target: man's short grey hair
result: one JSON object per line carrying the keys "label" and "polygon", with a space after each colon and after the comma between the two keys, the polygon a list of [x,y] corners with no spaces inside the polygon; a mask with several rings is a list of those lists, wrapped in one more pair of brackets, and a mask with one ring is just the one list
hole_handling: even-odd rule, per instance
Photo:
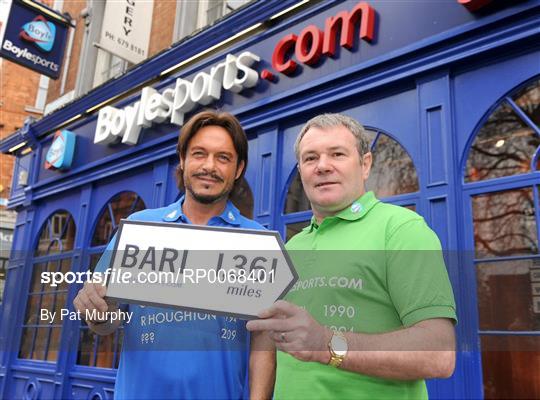
{"label": "man's short grey hair", "polygon": [[299,146],[301,141],[308,130],[314,127],[324,130],[335,127],[342,126],[349,130],[355,137],[358,152],[361,158],[367,153],[369,152],[369,139],[363,126],[359,122],[352,118],[342,114],[332,113],[328,113],[319,115],[309,120],[302,128],[296,140],[294,148],[297,161],[299,161]]}

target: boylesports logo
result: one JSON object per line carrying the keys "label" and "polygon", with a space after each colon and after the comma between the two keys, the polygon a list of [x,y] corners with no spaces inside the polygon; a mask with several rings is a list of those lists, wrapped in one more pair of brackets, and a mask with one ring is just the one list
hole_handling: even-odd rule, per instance
{"label": "boylesports logo", "polygon": [[42,66],[51,70],[51,71],[58,72],[59,68],[58,64],[51,61],[45,59],[33,53],[26,48],[20,48],[14,44],[9,40],[5,40],[3,44],[3,49],[11,53],[14,57],[18,58],[22,58],[30,61],[34,64]]}
{"label": "boylesports logo", "polygon": [[40,49],[46,52],[50,52],[54,44],[56,29],[55,25],[51,22],[47,21],[43,16],[39,15],[30,22],[27,23],[22,26],[21,31],[19,35],[21,39],[33,43]]}

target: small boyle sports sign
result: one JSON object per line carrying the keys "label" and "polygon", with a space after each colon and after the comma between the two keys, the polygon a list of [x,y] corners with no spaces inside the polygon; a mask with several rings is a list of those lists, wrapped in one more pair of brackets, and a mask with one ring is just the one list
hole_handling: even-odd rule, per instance
{"label": "small boyle sports sign", "polygon": [[52,11],[40,4],[29,1],[14,0],[12,4],[4,36],[0,48],[0,56],[18,64],[55,79],[59,77],[62,62],[65,48],[68,30],[70,23],[64,16]]}
{"label": "small boyle sports sign", "polygon": [[166,307],[173,307],[238,317],[248,319],[256,317],[258,312],[270,306],[285,295],[297,280],[297,274],[277,232],[187,225],[123,220],[120,225],[107,286],[107,297],[125,302]]}

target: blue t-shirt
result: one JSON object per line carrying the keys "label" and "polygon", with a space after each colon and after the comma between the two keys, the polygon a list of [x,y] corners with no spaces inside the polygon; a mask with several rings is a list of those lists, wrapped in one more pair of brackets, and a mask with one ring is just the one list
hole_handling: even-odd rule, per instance
{"label": "blue t-shirt", "polygon": [[[129,304],[127,310],[134,313],[131,322],[124,325],[124,335],[122,351],[115,387],[115,399],[158,399],[169,398],[182,399],[186,398],[209,399],[240,399],[249,397],[248,376],[250,335],[245,327],[246,321],[231,317],[224,317],[198,312]],[[131,215],[128,219],[140,221],[191,223],[182,212],[183,196],[180,200],[164,208],[144,210]],[[229,202],[222,214],[209,220],[208,226],[232,227],[254,229],[265,229],[261,225],[242,216],[233,204]],[[108,268],[115,240],[113,239],[94,270],[102,272]]]}

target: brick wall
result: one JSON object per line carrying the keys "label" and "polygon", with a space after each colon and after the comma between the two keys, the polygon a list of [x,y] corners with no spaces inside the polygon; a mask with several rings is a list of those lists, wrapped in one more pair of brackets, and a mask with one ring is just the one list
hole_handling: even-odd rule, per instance
{"label": "brick wall", "polygon": [[[38,118],[42,115],[27,111],[26,107],[34,107],[40,78],[40,74],[11,62],[3,59],[0,65],[0,140],[10,135],[22,126],[25,119],[29,116]],[[14,160],[14,156],[0,154],[0,198],[8,198],[10,194]],[[51,6],[52,0],[42,0],[39,2]]]}
{"label": "brick wall", "polygon": [[176,11],[176,1],[164,1],[154,0],[153,17],[149,47],[149,51],[148,53],[150,57],[169,47],[172,43],[172,42]]}
{"label": "brick wall", "polygon": [[[0,139],[7,137],[21,127],[25,119],[30,115],[38,118],[40,115],[24,110],[28,106],[33,107],[35,104],[40,74],[6,60],[2,60],[0,67]],[[0,154],[0,198],[9,198],[14,158],[8,155]]]}

